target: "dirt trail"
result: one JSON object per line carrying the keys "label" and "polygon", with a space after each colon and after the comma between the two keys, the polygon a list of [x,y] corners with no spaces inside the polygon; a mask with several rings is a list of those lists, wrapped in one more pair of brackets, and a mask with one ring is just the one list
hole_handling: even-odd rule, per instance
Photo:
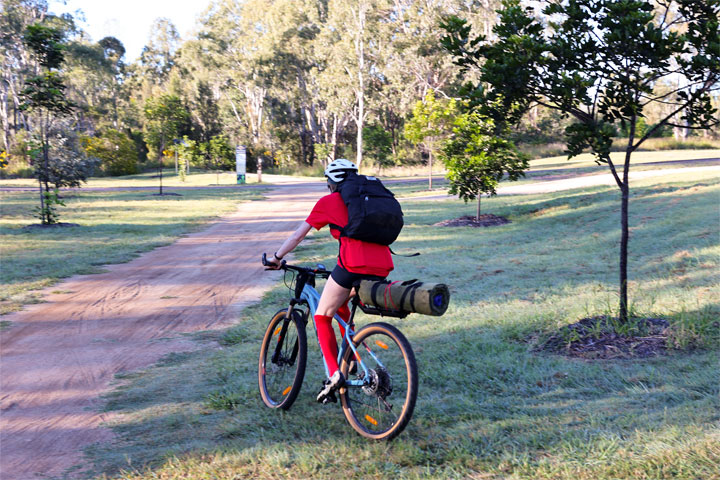
{"label": "dirt trail", "polygon": [[272,191],[265,201],[242,203],[237,213],[222,218],[202,231],[183,237],[173,244],[145,254],[129,263],[111,266],[106,273],[73,277],[46,290],[47,302],[4,317],[13,325],[0,336],[0,479],[5,480],[26,480],[60,475],[68,468],[82,462],[82,450],[91,444],[112,439],[111,431],[99,425],[108,419],[107,414],[98,413],[99,397],[106,392],[115,374],[153,365],[164,354],[196,348],[194,343],[180,334],[223,327],[237,320],[237,313],[242,305],[256,301],[277,277],[264,273],[258,259],[262,251],[276,248],[307,214],[316,200],[326,191],[322,183]]}

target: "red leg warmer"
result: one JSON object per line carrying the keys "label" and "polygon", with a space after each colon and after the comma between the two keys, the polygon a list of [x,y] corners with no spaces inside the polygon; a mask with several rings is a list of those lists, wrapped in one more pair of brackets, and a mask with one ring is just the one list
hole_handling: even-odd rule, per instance
{"label": "red leg warmer", "polygon": [[[339,309],[338,307],[337,313],[346,323],[349,322],[351,312],[347,304],[343,304]],[[339,324],[341,339],[345,336],[345,332],[344,328],[340,325]]]}
{"label": "red leg warmer", "polygon": [[315,315],[314,318],[321,350],[329,371],[329,375],[332,376],[338,369],[337,357],[338,353],[338,348],[335,333],[332,327],[332,318],[329,316],[319,315]]}

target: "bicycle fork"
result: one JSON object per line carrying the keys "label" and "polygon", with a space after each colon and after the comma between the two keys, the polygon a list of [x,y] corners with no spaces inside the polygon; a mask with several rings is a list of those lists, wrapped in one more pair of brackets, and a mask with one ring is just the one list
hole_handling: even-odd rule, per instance
{"label": "bicycle fork", "polygon": [[[271,359],[272,364],[277,364],[281,356],[282,349],[287,332],[288,326],[291,321],[294,307],[298,302],[293,299],[290,304],[287,310],[286,315],[279,330],[276,330],[275,334],[279,334],[278,340]],[[290,364],[294,363],[299,350],[298,339],[296,338],[290,357],[288,360]]]}

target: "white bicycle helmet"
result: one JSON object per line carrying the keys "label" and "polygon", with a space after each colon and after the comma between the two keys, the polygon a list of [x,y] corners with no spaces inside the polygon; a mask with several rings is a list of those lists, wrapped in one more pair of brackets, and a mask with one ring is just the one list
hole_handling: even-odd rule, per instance
{"label": "white bicycle helmet", "polygon": [[324,172],[325,176],[335,183],[340,183],[345,179],[348,173],[352,171],[357,173],[358,169],[356,165],[348,160],[340,158],[342,159],[337,159],[328,165]]}

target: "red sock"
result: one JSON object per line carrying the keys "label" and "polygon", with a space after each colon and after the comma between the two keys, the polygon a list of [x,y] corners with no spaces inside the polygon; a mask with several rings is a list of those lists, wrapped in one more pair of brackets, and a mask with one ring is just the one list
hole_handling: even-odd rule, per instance
{"label": "red sock", "polygon": [[[337,313],[341,318],[344,322],[348,323],[350,318],[351,313],[349,308],[347,304],[343,304],[339,309],[338,307]],[[345,336],[345,329],[339,324],[341,339]]]}
{"label": "red sock", "polygon": [[338,349],[336,337],[332,325],[332,317],[321,315],[315,315],[314,318],[321,350],[327,366],[328,366],[329,375],[331,376],[339,369],[337,361]]}

